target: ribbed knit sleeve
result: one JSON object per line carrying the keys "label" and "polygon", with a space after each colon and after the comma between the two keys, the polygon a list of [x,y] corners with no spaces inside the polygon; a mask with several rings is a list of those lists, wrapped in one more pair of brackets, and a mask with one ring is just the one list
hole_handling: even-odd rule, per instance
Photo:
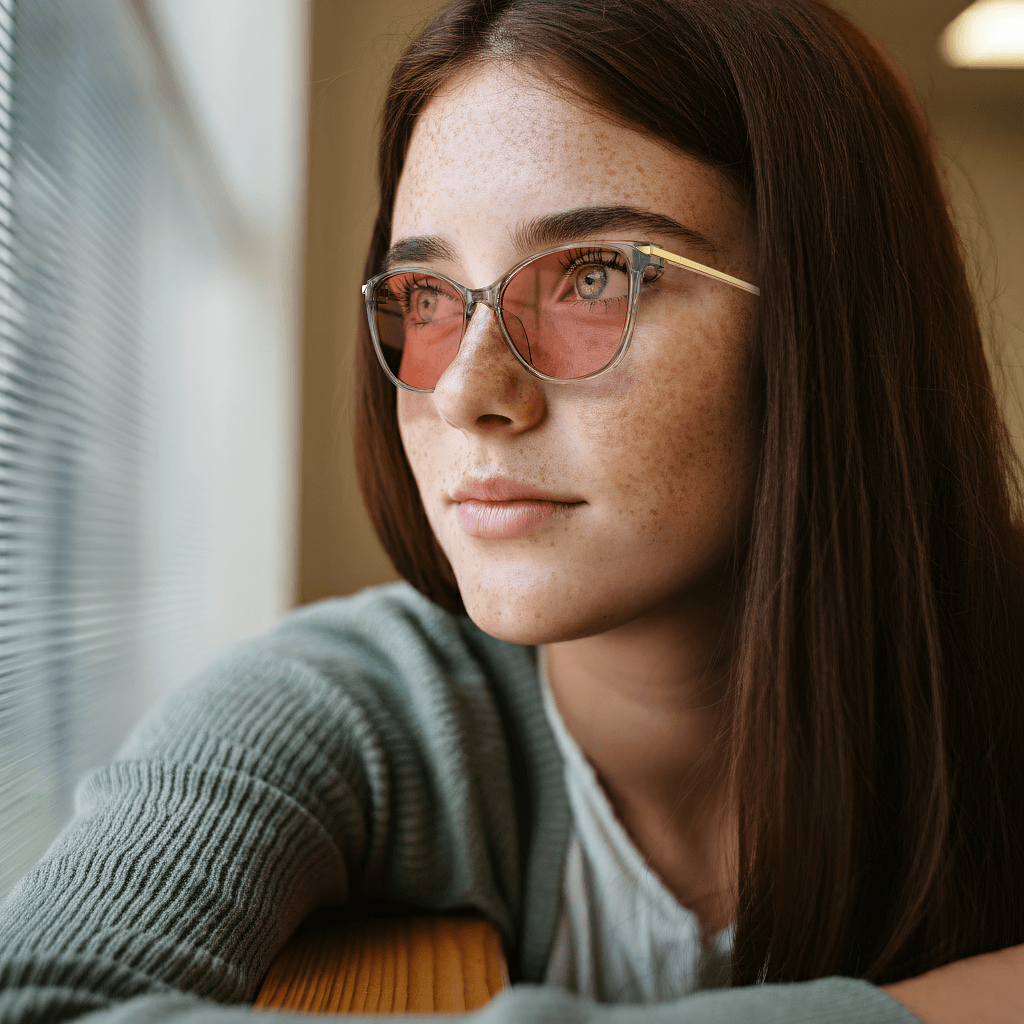
{"label": "ribbed knit sleeve", "polygon": [[521,977],[539,977],[551,938],[568,820],[558,757],[542,717],[532,651],[495,641],[400,584],[313,606],[289,617],[268,636],[242,646],[141,724],[113,764],[90,774],[77,789],[74,819],[0,907],[0,1018],[21,1022],[64,1019],[147,994],[183,992],[224,1003],[250,1002],[274,954],[311,910],[353,897],[393,899],[439,909],[474,907],[497,923]]}
{"label": "ribbed knit sleeve", "polygon": [[[226,1024],[252,1018],[250,1003],[273,955],[310,911],[357,896],[398,900],[436,909],[474,907],[493,919],[504,935],[513,975],[528,982],[541,979],[552,942],[569,822],[560,758],[543,711],[532,652],[488,638],[464,618],[452,619],[403,584],[309,607],[291,616],[266,637],[243,646],[145,720],[113,764],[89,775],[78,789],[74,819],[0,907],[0,1023],[39,1024],[87,1016],[92,1024]],[[721,991],[654,1006],[600,1006],[552,988],[518,985],[474,1015],[457,1019],[465,1024],[733,1024],[912,1024],[917,1019],[872,984],[846,977]],[[274,1015],[273,1020],[308,1021],[309,1017]]]}

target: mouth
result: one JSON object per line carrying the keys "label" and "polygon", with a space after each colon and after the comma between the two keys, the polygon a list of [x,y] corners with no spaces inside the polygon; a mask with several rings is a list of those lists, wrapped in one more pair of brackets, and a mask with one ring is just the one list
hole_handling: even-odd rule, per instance
{"label": "mouth", "polygon": [[457,504],[456,516],[463,529],[472,536],[489,539],[508,539],[528,536],[557,519],[564,518],[586,502],[572,495],[558,495],[503,477],[490,477],[485,479],[469,481],[451,494],[451,500]]}

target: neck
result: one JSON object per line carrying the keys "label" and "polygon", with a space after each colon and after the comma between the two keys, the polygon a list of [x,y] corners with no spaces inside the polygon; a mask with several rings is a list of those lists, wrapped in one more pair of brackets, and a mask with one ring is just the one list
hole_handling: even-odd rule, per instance
{"label": "neck", "polygon": [[553,696],[569,732],[592,764],[618,816],[642,854],[680,902],[697,913],[706,934],[713,934],[732,919],[730,854],[734,847],[734,818],[727,806],[725,783],[728,752],[728,692],[735,631],[731,592],[715,587],[603,634],[549,645],[547,649],[549,677]]}

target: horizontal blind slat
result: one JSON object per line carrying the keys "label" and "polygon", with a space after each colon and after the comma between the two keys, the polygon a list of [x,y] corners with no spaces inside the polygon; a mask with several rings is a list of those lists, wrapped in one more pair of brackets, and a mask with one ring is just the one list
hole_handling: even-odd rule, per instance
{"label": "horizontal blind slat", "polygon": [[78,0],[72,5],[26,0],[0,4],[0,802],[0,894],[36,859],[68,812],[71,785],[81,766],[116,742],[101,712],[115,693],[130,691],[137,662],[137,618],[140,605],[138,491],[145,450],[138,267],[140,246],[142,175],[147,129],[116,43],[115,8],[98,0]]}

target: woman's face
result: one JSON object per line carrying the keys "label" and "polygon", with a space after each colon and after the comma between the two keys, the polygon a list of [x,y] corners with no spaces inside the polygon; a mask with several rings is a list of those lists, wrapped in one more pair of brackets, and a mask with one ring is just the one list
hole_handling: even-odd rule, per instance
{"label": "woman's face", "polygon": [[[587,382],[548,383],[527,372],[507,349],[490,308],[478,306],[456,357],[432,393],[397,393],[401,437],[431,525],[455,572],[468,613],[482,629],[502,639],[529,644],[573,639],[700,604],[719,586],[738,538],[747,531],[759,450],[759,427],[751,397],[751,336],[757,298],[735,288],[671,266],[642,293],[631,346],[617,367]],[[520,69],[491,65],[459,79],[430,102],[417,122],[395,200],[392,244],[427,237],[434,258],[414,260],[476,289],[488,285],[541,246],[524,238],[540,219],[573,211],[584,241],[648,241],[749,282],[754,281],[752,232],[746,210],[719,173],[672,148],[606,120]],[[613,221],[594,210],[620,208]]]}

